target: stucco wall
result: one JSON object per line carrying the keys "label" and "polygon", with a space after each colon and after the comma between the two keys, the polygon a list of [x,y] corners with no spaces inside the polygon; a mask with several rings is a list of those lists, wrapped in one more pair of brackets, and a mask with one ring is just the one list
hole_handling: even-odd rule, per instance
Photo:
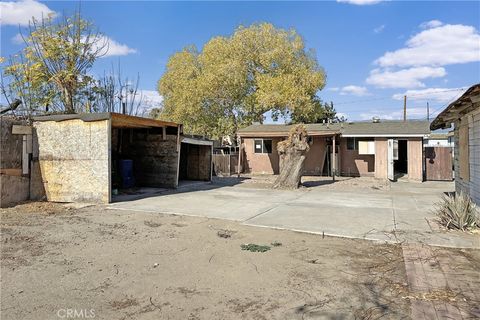
{"label": "stucco wall", "polygon": [[407,146],[408,168],[408,179],[414,181],[423,181],[423,143],[422,138],[409,138],[407,141]]}
{"label": "stucco wall", "polygon": [[37,140],[39,149],[38,158],[42,182],[48,200],[58,202],[80,202],[107,203],[109,199],[110,178],[109,157],[109,120],[87,122],[77,119],[60,122],[50,121],[34,123],[34,140]]}
{"label": "stucco wall", "polygon": [[375,170],[375,155],[359,155],[358,150],[347,150],[347,139],[342,137],[340,145],[340,163],[341,175],[348,176],[374,176]]}
{"label": "stucco wall", "polygon": [[304,173],[308,175],[318,175],[322,174],[326,153],[326,143],[325,138],[321,137],[313,137],[311,145],[310,143],[310,148],[305,158],[304,169]]}
{"label": "stucco wall", "polygon": [[473,201],[480,205],[480,112],[476,110],[476,113],[473,112],[463,117],[461,121],[468,121],[469,131],[469,157],[470,161],[469,174],[469,181],[466,181],[461,178],[459,172],[459,147],[458,143],[459,135],[458,130],[459,122],[455,122],[455,145],[454,152],[455,156],[454,160],[455,170],[455,184],[457,193],[461,190],[469,194]]}
{"label": "stucco wall", "polygon": [[279,158],[277,150],[277,143],[282,140],[279,138],[264,138],[272,140],[272,153],[268,154],[258,153],[254,153],[254,140],[256,139],[250,138],[243,139],[244,143],[244,151],[245,161],[243,162],[245,167],[244,172],[250,173],[263,174],[279,174]]}

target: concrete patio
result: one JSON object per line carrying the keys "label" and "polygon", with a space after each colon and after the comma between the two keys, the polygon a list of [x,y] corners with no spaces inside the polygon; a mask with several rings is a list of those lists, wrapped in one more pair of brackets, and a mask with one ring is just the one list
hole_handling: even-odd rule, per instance
{"label": "concrete patio", "polygon": [[480,235],[475,235],[441,230],[435,222],[435,217],[431,211],[435,202],[439,201],[441,194],[455,190],[452,182],[432,182],[418,183],[400,182],[392,183],[388,188],[379,190],[374,187],[348,186],[339,188],[329,182],[293,191],[265,189],[253,184],[245,184],[228,178],[228,184],[221,180],[209,185],[202,185],[182,189],[175,192],[165,192],[156,196],[133,201],[113,203],[109,208],[205,217],[239,221],[246,225],[290,230],[351,238],[356,238],[393,243],[423,243],[436,246],[467,248],[480,248]]}

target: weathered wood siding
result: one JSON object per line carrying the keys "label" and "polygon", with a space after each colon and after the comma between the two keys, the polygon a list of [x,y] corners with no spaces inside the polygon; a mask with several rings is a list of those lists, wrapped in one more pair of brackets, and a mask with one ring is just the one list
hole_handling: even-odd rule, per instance
{"label": "weathered wood siding", "polygon": [[465,180],[459,177],[460,168],[459,163],[459,121],[455,122],[455,150],[454,148],[455,158],[454,162],[456,175],[455,176],[455,184],[457,193],[461,190],[469,194],[472,199],[480,206],[480,110],[477,110],[465,116],[460,120],[468,123],[469,141],[469,179]]}
{"label": "weathered wood siding", "polygon": [[374,174],[375,178],[382,179],[387,179],[387,165],[388,167],[387,158],[387,151],[388,147],[387,138],[375,138],[375,172]]}
{"label": "weathered wood siding", "polygon": [[423,181],[423,142],[422,138],[409,138],[407,141],[407,146],[408,168],[408,179],[412,181]]}
{"label": "weathered wood siding", "polygon": [[79,202],[108,203],[110,190],[109,145],[109,120],[86,122],[77,119],[59,122],[51,121],[34,123],[34,136],[39,148],[38,159],[41,178],[46,194],[47,200],[57,202]]}
{"label": "weathered wood siding", "polygon": [[17,135],[12,134],[12,129],[13,125],[23,125],[27,124],[23,121],[13,119],[7,116],[1,116],[0,119],[0,207],[5,207],[10,206],[22,201],[29,199],[29,176],[22,176],[22,161],[23,139],[24,136],[19,134]]}

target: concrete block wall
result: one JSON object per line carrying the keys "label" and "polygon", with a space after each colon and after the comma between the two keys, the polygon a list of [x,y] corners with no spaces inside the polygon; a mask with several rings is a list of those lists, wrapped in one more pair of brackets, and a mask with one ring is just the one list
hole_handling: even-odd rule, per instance
{"label": "concrete block wall", "polygon": [[33,161],[32,168],[37,168],[42,175],[36,183],[43,185],[47,200],[57,202],[77,202],[108,203],[110,194],[109,142],[110,143],[109,120],[86,122],[78,119],[58,122],[52,121],[34,122],[34,144],[38,142],[38,160]]}

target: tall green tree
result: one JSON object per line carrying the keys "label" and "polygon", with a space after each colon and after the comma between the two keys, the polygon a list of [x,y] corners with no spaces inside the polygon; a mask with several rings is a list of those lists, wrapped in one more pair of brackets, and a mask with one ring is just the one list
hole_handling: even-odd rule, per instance
{"label": "tall green tree", "polygon": [[164,106],[160,116],[162,118],[183,123],[188,131],[217,138],[223,135],[236,133],[237,129],[256,121],[263,122],[266,111],[271,111],[273,117],[286,117],[292,114],[297,116],[312,113],[317,106],[316,95],[325,85],[325,73],[318,63],[314,51],[306,49],[302,37],[293,30],[278,29],[268,22],[245,27],[241,26],[229,37],[214,37],[199,51],[193,46],[186,48],[170,57],[166,71],[158,83],[159,93],[164,97]]}
{"label": "tall green tree", "polygon": [[41,105],[46,105],[56,106],[68,113],[72,113],[83,110],[85,103],[86,93],[92,84],[93,78],[89,76],[88,72],[97,58],[105,54],[107,50],[107,44],[105,38],[97,32],[93,24],[83,19],[79,12],[70,17],[66,17],[59,21],[54,20],[52,16],[44,18],[40,21],[34,20],[30,23],[28,35],[24,37],[25,47],[21,52],[9,59],[9,64],[4,70],[3,77],[8,79],[8,83],[3,82],[2,88],[4,92],[23,100],[25,104],[32,108]]}

